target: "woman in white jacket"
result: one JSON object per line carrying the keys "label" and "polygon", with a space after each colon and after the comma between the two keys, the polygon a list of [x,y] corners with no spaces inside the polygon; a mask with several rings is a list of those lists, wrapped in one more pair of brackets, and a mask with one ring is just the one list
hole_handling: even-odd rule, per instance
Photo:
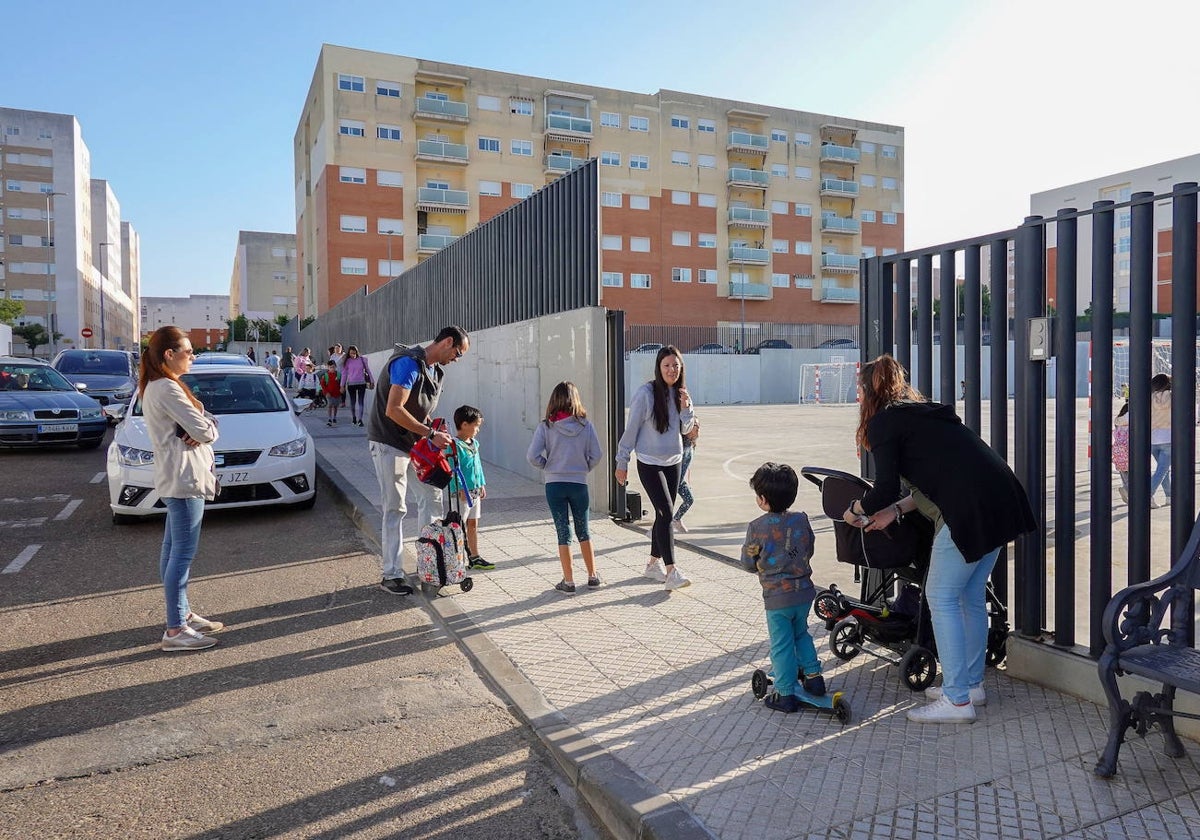
{"label": "woman in white jacket", "polygon": [[161,646],[164,651],[200,650],[214,646],[217,640],[206,635],[221,630],[224,625],[190,612],[186,588],[198,544],[205,501],[216,496],[213,443],[217,438],[217,424],[179,377],[189,371],[195,356],[188,336],[175,326],[165,326],[155,330],[141,359],[139,388],[143,414],[154,455],[155,489],[166,508],[166,522],[160,558],[160,576],[163,582],[166,610],[166,627]]}

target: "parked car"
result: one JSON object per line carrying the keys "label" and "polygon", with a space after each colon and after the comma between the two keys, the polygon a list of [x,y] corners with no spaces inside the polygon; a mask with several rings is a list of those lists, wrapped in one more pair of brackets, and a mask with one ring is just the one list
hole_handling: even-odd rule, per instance
{"label": "parked car", "polygon": [[815,346],[819,349],[839,348],[848,349],[857,349],[858,345],[856,340],[849,338],[834,338],[823,342]]}
{"label": "parked car", "polygon": [[251,367],[256,366],[246,355],[231,352],[205,351],[196,355],[194,359],[194,364],[219,365],[233,365]]}
{"label": "parked car", "polygon": [[656,353],[664,347],[664,345],[660,343],[643,343],[630,351],[630,353]]}
{"label": "parked car", "polygon": [[134,354],[128,351],[99,349],[68,349],[58,353],[51,365],[76,386],[85,386],[84,393],[95,400],[102,406],[118,405],[127,406],[137,388],[138,372]]}
{"label": "parked car", "polygon": [[783,339],[767,339],[745,352],[752,354],[757,354],[764,349],[793,349],[792,345],[787,341]]}
{"label": "parked car", "polygon": [[717,342],[710,342],[701,344],[686,352],[690,354],[733,354],[733,349]]}
{"label": "parked car", "polygon": [[[209,509],[285,505],[298,509],[310,509],[315,501],[315,451],[312,438],[297,415],[298,410],[268,370],[256,366],[204,365],[197,362],[182,379],[219,423],[219,437],[215,444],[216,470],[222,488],[214,501],[206,503]],[[107,472],[113,522],[123,524],[166,512],[155,490],[153,474],[154,455],[138,399],[132,409],[116,430],[108,451]]]}
{"label": "parked car", "polygon": [[107,427],[107,422],[97,401],[81,393],[76,386],[44,361],[0,355],[0,446],[25,447],[75,445],[83,449],[95,448],[101,443]]}

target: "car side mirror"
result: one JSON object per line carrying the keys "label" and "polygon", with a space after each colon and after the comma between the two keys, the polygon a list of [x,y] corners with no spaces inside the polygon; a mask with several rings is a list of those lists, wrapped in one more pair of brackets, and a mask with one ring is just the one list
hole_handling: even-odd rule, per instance
{"label": "car side mirror", "polygon": [[88,387],[85,383],[76,383],[75,386],[77,390],[82,391],[86,391]]}
{"label": "car side mirror", "polygon": [[312,404],[313,400],[306,398],[297,398],[292,400],[293,408],[295,414],[299,415],[309,408]]}

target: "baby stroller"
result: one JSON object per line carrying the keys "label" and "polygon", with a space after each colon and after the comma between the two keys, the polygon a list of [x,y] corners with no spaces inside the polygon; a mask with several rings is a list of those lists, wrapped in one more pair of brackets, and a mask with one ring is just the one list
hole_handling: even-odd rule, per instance
{"label": "baby stroller", "polygon": [[[847,661],[864,652],[898,665],[903,683],[914,692],[930,686],[937,674],[936,651],[928,609],[922,596],[934,534],[932,523],[920,515],[907,516],[884,531],[867,532],[843,522],[842,515],[852,500],[859,499],[873,486],[864,478],[840,471],[815,467],[803,467],[800,474],[821,489],[823,511],[833,522],[837,561],[855,565],[855,580],[861,582],[860,600],[850,599],[834,585],[819,591],[814,602],[814,613],[826,622],[832,654]],[[1004,659],[1008,631],[1007,610],[988,585],[987,594],[990,619],[987,653],[988,664],[997,665]]]}

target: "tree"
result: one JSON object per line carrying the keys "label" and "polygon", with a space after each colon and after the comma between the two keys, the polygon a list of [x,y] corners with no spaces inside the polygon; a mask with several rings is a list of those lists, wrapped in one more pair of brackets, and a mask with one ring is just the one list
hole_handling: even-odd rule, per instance
{"label": "tree", "polygon": [[15,326],[17,321],[24,313],[24,305],[23,301],[12,300],[7,298],[0,298],[0,322],[11,326]]}
{"label": "tree", "polygon": [[240,314],[235,318],[230,320],[226,320],[228,331],[228,340],[232,342],[235,341],[247,341],[250,329],[250,323],[244,314]]}
{"label": "tree", "polygon": [[[36,347],[50,343],[50,338],[44,326],[37,324],[27,324],[13,329],[13,335],[22,338],[32,354],[36,353]],[[63,334],[55,332],[55,339],[61,339]]]}
{"label": "tree", "polygon": [[316,318],[315,316],[309,316],[301,320],[300,325],[300,329],[306,328],[314,322],[315,322]]}

